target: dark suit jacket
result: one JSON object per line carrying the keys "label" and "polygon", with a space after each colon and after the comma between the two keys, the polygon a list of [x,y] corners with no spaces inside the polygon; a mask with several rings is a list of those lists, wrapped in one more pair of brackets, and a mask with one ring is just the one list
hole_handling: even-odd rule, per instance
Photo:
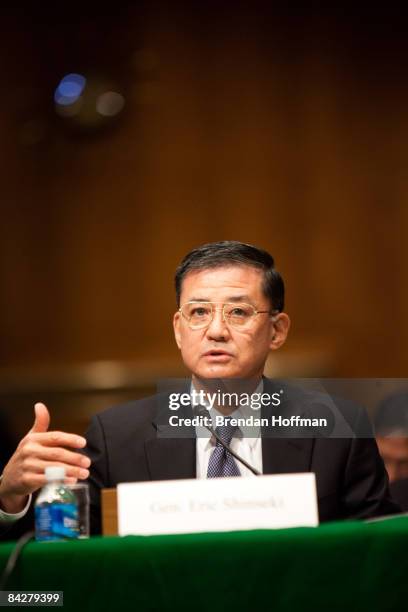
{"label": "dark suit jacket", "polygon": [[[320,522],[349,518],[361,519],[400,512],[399,507],[390,499],[387,475],[367,418],[363,409],[344,401],[336,402],[336,409],[346,424],[356,433],[356,437],[338,438],[316,437],[316,432],[302,432],[306,437],[277,437],[275,433],[262,429],[262,447],[263,473],[272,474],[312,472],[316,474]],[[93,417],[86,436],[88,442],[86,452],[92,461],[90,478],[91,512],[91,531],[98,534],[101,528],[100,513],[100,489],[113,487],[122,482],[196,478],[196,442],[194,429],[185,432],[186,438],[166,438],[165,424],[168,419],[168,405],[167,396],[155,396],[150,398],[132,402],[113,408]],[[289,393],[279,409],[281,414],[309,414],[313,405],[314,416],[321,408],[322,402],[313,395],[313,402],[305,393]],[[264,390],[270,393],[276,391],[276,383],[264,378]],[[192,416],[191,407],[179,410],[180,415]],[[261,410],[263,417],[268,411]],[[285,435],[280,431],[279,436]]]}
{"label": "dark suit jacket", "polygon": [[408,477],[403,479],[392,482],[390,486],[390,490],[392,497],[397,504],[401,507],[404,512],[408,512]]}

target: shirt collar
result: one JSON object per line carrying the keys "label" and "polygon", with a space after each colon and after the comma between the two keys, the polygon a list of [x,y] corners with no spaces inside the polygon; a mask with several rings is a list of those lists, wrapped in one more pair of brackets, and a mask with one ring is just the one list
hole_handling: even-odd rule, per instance
{"label": "shirt collar", "polygon": [[[245,425],[239,428],[234,437],[246,439],[247,444],[252,448],[261,434],[261,430],[260,426],[250,425]],[[201,425],[196,425],[196,430],[197,442],[203,447],[213,446],[215,442],[211,434],[208,429]],[[250,416],[260,416],[260,410],[255,412],[252,408],[245,403],[244,405],[239,405],[238,408],[231,413],[231,418],[243,418],[247,419]],[[199,405],[198,401],[191,392],[193,391],[194,386],[192,381],[190,387],[191,402],[192,406]],[[263,393],[264,384],[262,378],[253,393],[259,394]],[[215,408],[213,408],[208,411],[208,416],[213,419],[217,416],[222,414]],[[206,403],[202,404],[207,407]]]}

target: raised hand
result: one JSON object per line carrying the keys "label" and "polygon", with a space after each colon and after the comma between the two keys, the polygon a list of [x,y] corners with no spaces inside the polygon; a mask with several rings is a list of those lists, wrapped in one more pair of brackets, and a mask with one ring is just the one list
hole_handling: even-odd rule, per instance
{"label": "raised hand", "polygon": [[60,431],[48,431],[50,421],[50,417],[47,407],[41,403],[36,403],[35,408],[35,418],[33,426],[20,442],[16,450],[5,467],[3,473],[3,477],[0,487],[0,508],[7,512],[16,513],[23,509],[27,501],[27,496],[43,486],[45,482],[44,470],[47,466],[57,465],[65,468],[67,484],[73,484],[79,479],[86,479],[89,475],[90,460],[82,454],[68,449],[82,449],[86,444],[86,440],[81,436]]}

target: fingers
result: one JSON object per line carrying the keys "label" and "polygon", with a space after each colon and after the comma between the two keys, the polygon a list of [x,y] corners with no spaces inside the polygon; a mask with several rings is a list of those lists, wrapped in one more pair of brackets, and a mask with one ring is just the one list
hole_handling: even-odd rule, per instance
{"label": "fingers", "polygon": [[57,431],[47,432],[49,431],[41,433],[31,433],[26,436],[26,442],[30,441],[41,444],[45,446],[55,446],[77,448],[84,448],[86,445],[86,439],[79,435],[66,433],[66,432]]}
{"label": "fingers", "polygon": [[17,493],[19,493],[27,495],[31,493],[44,486],[47,483],[44,473],[40,474],[39,472],[38,474],[32,473],[34,474],[27,475],[22,486],[22,491],[17,490]]}
{"label": "fingers", "polygon": [[75,485],[79,479],[71,477],[66,477],[64,483],[67,485]]}
{"label": "fingers", "polygon": [[[22,488],[21,494],[26,495],[35,491],[45,486],[47,483],[44,473],[32,473],[25,476],[25,484]],[[68,485],[73,485],[77,483],[78,479],[72,476],[67,476],[63,482]],[[17,494],[20,493],[17,489]]]}
{"label": "fingers", "polygon": [[45,446],[31,442],[26,444],[21,450],[22,462],[23,467],[29,467],[30,464],[37,459],[41,459],[46,461],[51,464],[57,462],[87,468],[90,466],[90,459],[82,454],[69,451],[63,448]]}
{"label": "fingers", "polygon": [[48,429],[50,421],[50,416],[47,407],[42,403],[36,403],[34,407],[35,413],[35,420],[33,426],[30,431],[35,433],[42,432],[46,432]]}
{"label": "fingers", "polygon": [[23,451],[23,455],[28,458],[33,457],[44,460],[51,464],[59,462],[59,463],[64,464],[78,466],[83,468],[87,468],[90,466],[91,462],[89,458],[81,454],[70,451],[63,448],[42,446],[41,444],[29,444]]}
{"label": "fingers", "polygon": [[20,448],[21,466],[25,473],[34,472],[43,472],[47,466],[56,465],[65,468],[66,476],[82,479],[86,479],[89,475],[90,459],[82,454],[58,447],[50,446],[46,446],[42,443],[33,441],[33,436]]}
{"label": "fingers", "polygon": [[25,462],[25,472],[27,478],[31,478],[33,475],[44,474],[47,467],[56,466],[64,468],[65,472],[65,479],[84,480],[89,477],[89,470],[76,466],[56,461],[46,461],[39,459],[35,459]]}

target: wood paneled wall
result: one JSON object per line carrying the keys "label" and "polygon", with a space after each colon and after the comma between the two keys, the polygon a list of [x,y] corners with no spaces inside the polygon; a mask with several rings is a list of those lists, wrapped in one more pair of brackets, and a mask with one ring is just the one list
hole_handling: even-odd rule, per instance
{"label": "wood paneled wall", "polygon": [[[170,328],[174,305],[172,276],[178,261],[189,249],[207,241],[235,238],[270,249],[287,283],[287,309],[294,323],[286,352],[319,349],[330,356],[330,376],[407,376],[408,308],[406,232],[408,227],[406,166],[408,137],[407,44],[394,21],[348,19],[334,15],[301,14],[297,19],[270,11],[267,4],[235,3],[228,8],[211,3],[148,3],[103,17],[92,13],[69,29],[53,14],[47,24],[16,13],[3,22],[1,65],[3,93],[0,99],[1,160],[0,325],[0,365],[64,364],[103,359],[179,359]],[[116,73],[127,100],[122,120],[105,133],[84,135],[69,130],[53,113],[52,90],[63,73],[83,68]]]}

